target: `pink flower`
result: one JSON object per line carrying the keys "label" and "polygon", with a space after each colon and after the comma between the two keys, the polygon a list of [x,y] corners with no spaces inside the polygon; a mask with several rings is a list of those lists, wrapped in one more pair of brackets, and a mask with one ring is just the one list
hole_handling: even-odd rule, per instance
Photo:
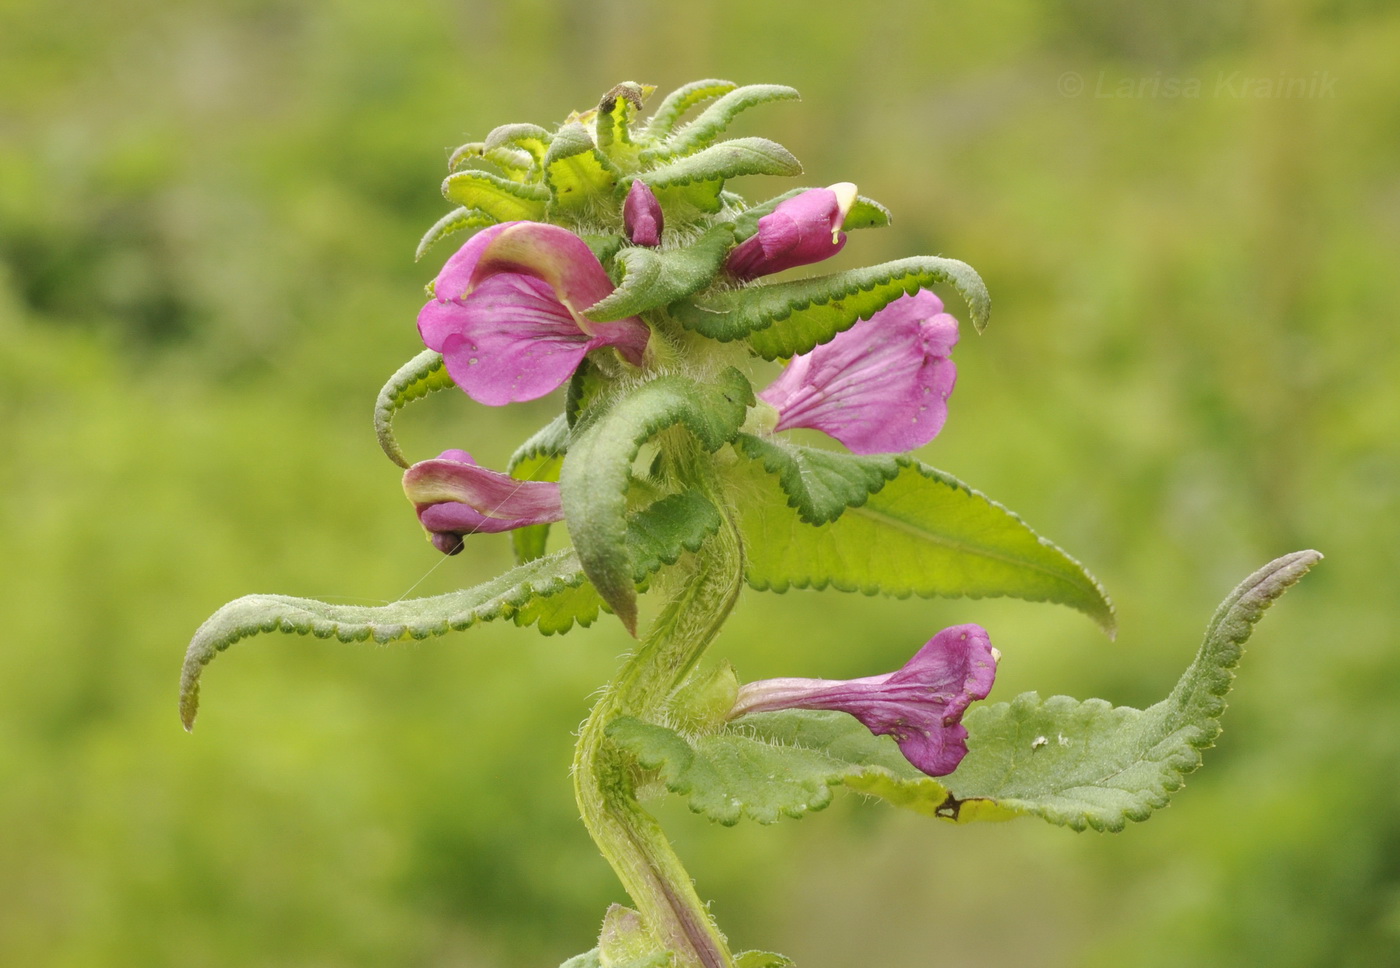
{"label": "pink flower", "polygon": [[809,190],[778,204],[774,211],[758,220],[756,233],[734,248],[727,257],[726,268],[736,279],[745,280],[820,261],[836,254],[845,245],[846,237],[840,229],[857,196],[855,184],[838,183],[827,188]]}
{"label": "pink flower", "polygon": [[944,629],[933,637],[900,670],[883,675],[850,680],[784,678],[756,681],[742,686],[729,718],[784,709],[835,710],[851,714],[875,735],[892,735],[911,764],[931,777],[952,773],[966,754],[967,729],[959,721],[971,702],[987,697],[992,687],[1000,655],[991,645],[985,630],[973,623]]}
{"label": "pink flower", "polygon": [[462,549],[462,536],[476,533],[497,533],[531,525],[556,522],[563,519],[559,487],[556,483],[524,481],[479,466],[468,452],[448,449],[434,459],[416,463],[404,473],[403,489],[413,504],[423,527],[431,534],[433,545],[446,554],[455,554]]}
{"label": "pink flower", "polygon": [[628,363],[641,365],[650,330],[637,316],[606,323],[588,321],[581,313],[615,289],[597,258],[582,239],[567,230],[541,222],[507,222],[482,230],[451,256],[435,280],[435,297],[421,309],[417,324],[425,345],[443,354],[447,370],[457,385],[476,401],[493,406],[533,399],[547,394],[567,381],[587,353],[604,346],[613,346]]}
{"label": "pink flower", "polygon": [[663,213],[654,192],[643,181],[637,180],[632,183],[625,201],[623,211],[625,232],[630,241],[637,245],[654,247],[660,244],[664,223]]}
{"label": "pink flower", "polygon": [[950,357],[959,335],[957,320],[943,311],[942,301],[930,291],[923,290],[903,296],[834,339],[792,359],[778,379],[757,396],[778,411],[776,430],[811,428],[827,433],[858,454],[903,452],[924,445],[938,435],[947,417],[947,402],[956,382],[956,367]]}

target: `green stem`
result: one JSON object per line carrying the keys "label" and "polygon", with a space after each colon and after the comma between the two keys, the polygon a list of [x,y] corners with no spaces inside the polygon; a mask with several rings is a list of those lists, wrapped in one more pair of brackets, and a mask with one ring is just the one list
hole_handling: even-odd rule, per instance
{"label": "green stem", "polygon": [[677,968],[730,968],[733,961],[725,941],[656,820],[637,804],[633,763],[606,740],[606,727],[619,716],[654,717],[711,643],[737,599],[742,583],[742,552],[736,529],[727,516],[721,528],[688,563],[689,574],[682,575],[675,594],[592,711],[581,732],[576,749],[573,772],[576,796],[586,827],[627,890],[657,944],[675,953]]}

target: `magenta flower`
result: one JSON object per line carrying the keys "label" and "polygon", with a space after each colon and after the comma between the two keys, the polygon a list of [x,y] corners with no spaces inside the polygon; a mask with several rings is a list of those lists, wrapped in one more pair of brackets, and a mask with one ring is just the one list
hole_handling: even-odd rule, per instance
{"label": "magenta flower", "polygon": [[652,189],[640,180],[635,180],[631,185],[623,207],[624,225],[625,232],[630,241],[637,245],[654,247],[660,244],[664,224],[663,211]]}
{"label": "magenta flower", "polygon": [[807,428],[823,431],[859,454],[892,453],[910,450],[928,443],[939,433],[947,418],[947,402],[956,382],[956,367],[950,357],[958,338],[958,320],[943,311],[943,302],[932,292],[921,290],[890,303],[871,317],[805,354],[793,358],[778,379],[757,396],[778,411],[776,430]]}
{"label": "magenta flower", "polygon": [[756,233],[735,247],[728,256],[726,268],[736,279],[745,280],[820,261],[836,254],[845,245],[846,237],[840,230],[857,196],[855,184],[838,183],[827,188],[810,190],[779,203],[772,212],[758,220]]}
{"label": "magenta flower", "polygon": [[1000,655],[991,645],[986,631],[973,623],[944,629],[925,644],[901,670],[883,675],[851,680],[783,678],[758,681],[741,686],[730,719],[753,713],[786,709],[837,710],[852,715],[876,735],[892,735],[911,764],[931,777],[951,774],[966,754],[967,729],[959,721],[971,701],[986,698],[992,687]]}
{"label": "magenta flower", "polygon": [[524,481],[479,466],[468,452],[456,449],[445,451],[434,459],[416,463],[404,473],[403,486],[434,546],[446,554],[455,554],[462,549],[462,536],[475,533],[497,533],[531,525],[556,522],[563,519],[559,485],[548,482]]}
{"label": "magenta flower", "polygon": [[565,383],[587,353],[604,346],[613,346],[628,363],[640,366],[650,330],[638,317],[596,324],[581,313],[615,289],[597,258],[582,239],[567,230],[544,223],[525,221],[492,226],[478,233],[449,258],[435,281],[435,297],[421,309],[417,325],[426,346],[443,354],[448,371],[457,385],[476,401],[493,406],[539,398]]}

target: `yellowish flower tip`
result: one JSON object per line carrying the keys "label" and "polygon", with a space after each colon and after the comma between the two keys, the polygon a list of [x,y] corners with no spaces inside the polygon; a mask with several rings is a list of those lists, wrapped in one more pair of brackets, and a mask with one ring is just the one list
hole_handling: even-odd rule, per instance
{"label": "yellowish flower tip", "polygon": [[994,664],[999,665],[1002,655],[999,650],[994,647],[990,650],[994,663]]}
{"label": "yellowish flower tip", "polygon": [[854,183],[846,182],[840,182],[827,187],[836,195],[839,213],[841,217],[833,231],[833,244],[839,240],[840,228],[849,212],[857,199],[857,187]]}

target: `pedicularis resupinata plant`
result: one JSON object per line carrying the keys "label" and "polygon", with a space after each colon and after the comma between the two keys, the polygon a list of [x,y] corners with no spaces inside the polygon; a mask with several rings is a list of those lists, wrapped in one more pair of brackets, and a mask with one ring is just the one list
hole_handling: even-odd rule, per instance
{"label": "pedicularis resupinata plant", "polygon": [[[1321,557],[1309,550],[1279,558],[1244,580],[1219,607],[1191,664],[1167,698],[1146,710],[1030,693],[987,704],[1001,655],[978,624],[934,630],[903,667],[845,681],[793,677],[743,682],[732,664],[706,655],[743,590],[834,589],[886,596],[1011,597],[1070,605],[1113,634],[1113,609],[1102,587],[1080,564],[1001,505],[909,454],[940,433],[954,387],[959,324],[943,301],[955,292],[976,331],[987,324],[990,300],[980,277],[964,262],[922,255],[838,273],[772,281],[775,272],[818,263],[844,248],[848,232],[887,225],[890,213],[846,181],[751,203],[725,187],[736,175],[800,175],[800,163],[779,144],[757,137],[720,140],[734,115],[755,105],[798,97],[789,87],[706,80],[680,87],[640,122],[649,87],[625,82],[555,129],[509,123],[453,153],[442,193],[457,206],[427,232],[418,254],[448,236],[468,236],[437,273],[416,323],[426,349],[394,374],[378,396],[374,420],[382,450],[404,469],[403,487],[432,546],[450,556],[491,533],[510,532],[518,565],[486,584],[436,597],[367,608],[273,595],[251,595],[224,606],[197,631],[184,664],[180,714],[192,726],[202,670],[217,653],[250,635],[278,630],[351,641],[421,639],[504,618],[552,635],[610,613],[638,642],[580,730],[572,771],[581,817],[634,904],[608,910],[595,948],[566,962],[569,968],[772,968],[790,963],[773,952],[734,953],[641,797],[673,793],[719,824],[798,818],[827,805],[840,785],[953,824],[1034,816],[1067,828],[1115,831],[1163,806],[1213,742],[1242,647],[1263,611]],[[563,412],[522,444],[503,471],[482,467],[463,449],[411,464],[394,437],[391,421],[405,404],[454,385],[478,404],[502,406],[563,390]],[[753,359],[787,363],[766,387],[750,381]],[[639,595],[654,618],[639,629]]]}

